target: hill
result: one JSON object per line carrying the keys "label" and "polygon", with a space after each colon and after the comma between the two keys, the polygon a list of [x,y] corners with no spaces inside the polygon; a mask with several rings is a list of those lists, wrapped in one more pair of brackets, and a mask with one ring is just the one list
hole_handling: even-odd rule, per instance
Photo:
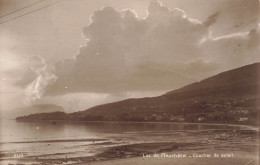
{"label": "hill", "polygon": [[[117,121],[155,121],[198,122],[230,123],[257,124],[260,105],[260,63],[257,63],[224,72],[201,81],[188,85],[176,90],[171,91],[163,95],[156,97],[151,97],[136,99],[129,99],[117,102],[96,106],[87,110],[68,114],[67,113],[66,120],[98,121],[102,120]],[[30,117],[21,117],[20,119],[30,119]]]}
{"label": "hill", "polygon": [[59,106],[52,104],[35,104],[37,105],[33,105],[28,107],[16,109],[11,111],[4,114],[4,117],[9,118],[15,118],[19,116],[21,116],[33,114],[42,113],[47,113],[59,111],[60,112],[64,112],[64,109],[60,106]]}

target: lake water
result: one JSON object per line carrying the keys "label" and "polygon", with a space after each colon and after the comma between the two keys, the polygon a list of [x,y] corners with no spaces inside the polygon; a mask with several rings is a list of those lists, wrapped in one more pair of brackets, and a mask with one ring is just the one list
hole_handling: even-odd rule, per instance
{"label": "lake water", "polygon": [[[30,164],[37,163],[39,159],[48,159],[71,158],[91,156],[103,152],[104,148],[116,146],[140,143],[165,142],[184,142],[191,143],[204,142],[209,144],[213,144],[220,138],[225,135],[226,132],[233,132],[239,130],[250,130],[253,128],[246,127],[227,125],[195,124],[173,123],[134,123],[100,122],[65,122],[59,121],[53,122],[49,121],[45,122],[17,122],[14,120],[1,120],[0,135],[0,164],[17,163]],[[225,142],[229,141],[235,144],[238,141],[244,140],[242,136],[234,142],[234,138],[226,140]],[[245,142],[247,144],[252,143],[252,144],[256,143],[255,139],[250,139]],[[76,162],[66,162],[67,164]]]}

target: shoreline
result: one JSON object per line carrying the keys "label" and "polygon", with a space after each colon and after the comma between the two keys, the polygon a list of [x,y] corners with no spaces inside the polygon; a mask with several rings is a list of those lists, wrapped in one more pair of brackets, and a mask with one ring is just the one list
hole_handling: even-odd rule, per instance
{"label": "shoreline", "polygon": [[[145,141],[146,140],[137,141],[133,143],[114,143],[115,141],[106,146],[94,148],[93,153],[95,153],[93,156],[83,155],[70,156],[65,153],[59,153],[60,155],[56,157],[57,153],[48,155],[29,156],[24,159],[8,159],[11,161],[19,161],[16,163],[27,164],[31,162],[35,162],[39,165],[43,163],[51,165],[52,164],[70,164],[81,165],[88,164],[92,165],[107,164],[133,164],[142,162],[146,164],[150,164],[154,161],[157,161],[162,164],[170,164],[171,161],[181,161],[180,165],[185,165],[186,161],[196,165],[201,165],[200,162],[190,159],[175,159],[161,158],[157,159],[143,157],[143,154],[166,153],[198,153],[202,152],[215,154],[213,152],[231,152],[236,155],[246,155],[249,157],[253,157],[257,155],[254,149],[259,148],[259,143],[256,143],[258,134],[258,132],[252,130],[249,132],[244,130],[236,129],[236,131],[232,130],[212,131],[192,132],[186,136],[197,138],[197,140],[180,140],[176,141],[173,139],[168,139],[168,141],[163,141],[156,139]],[[92,141],[89,139],[61,139],[63,140],[33,141],[37,143],[41,142],[46,143],[55,142],[75,142]],[[243,158],[237,158],[233,160],[235,164],[240,163],[243,159],[245,165],[248,162],[246,156]],[[213,161],[213,164],[219,164],[219,160],[215,160],[211,159],[206,159],[210,162]],[[102,146],[104,144],[92,143],[87,145],[86,150],[88,146],[98,145]],[[207,161],[203,159],[200,161]]]}
{"label": "shoreline", "polygon": [[[29,158],[22,160],[23,159],[18,160],[17,164],[26,164],[26,161],[33,162],[38,165],[43,164],[49,165],[54,164],[84,165],[88,164],[89,165],[133,165],[131,164],[140,165],[148,164],[159,165],[164,164],[169,165],[173,163],[177,163],[179,165],[186,165],[190,164],[195,165],[222,164],[226,162],[230,162],[227,164],[246,165],[258,165],[259,159],[257,156],[257,152],[248,151],[234,150],[235,149],[225,147],[225,145],[219,148],[213,145],[209,145],[201,143],[193,143],[159,142],[151,142],[149,143],[143,143],[129,144],[123,145],[104,148],[103,151],[93,156],[89,156],[75,157],[71,158],[67,157],[54,159],[45,159],[40,156],[36,159]],[[220,157],[216,158],[213,156],[215,153],[222,154],[228,154],[232,153],[232,156],[228,157]],[[171,157],[161,156],[155,157],[154,154],[165,155],[188,155],[186,156],[179,156]],[[196,155],[211,155],[210,157],[204,156],[193,156]],[[236,144],[235,146],[239,148]]]}
{"label": "shoreline", "polygon": [[226,126],[230,126],[235,127],[235,126],[248,128],[253,129],[258,131],[260,130],[260,126],[258,125],[248,125],[242,124],[224,123],[211,123],[187,122],[176,122],[164,121],[166,122],[160,121],[156,122],[152,121],[144,122],[146,121],[133,121],[135,122],[127,121],[88,121],[70,120],[26,120],[8,119],[4,119],[7,120],[14,120],[18,122],[53,122],[57,122],[72,123],[141,123],[146,124],[144,123],[151,124],[188,124],[186,125],[191,124],[197,125],[196,124],[206,125],[210,125],[214,126],[215,125]]}

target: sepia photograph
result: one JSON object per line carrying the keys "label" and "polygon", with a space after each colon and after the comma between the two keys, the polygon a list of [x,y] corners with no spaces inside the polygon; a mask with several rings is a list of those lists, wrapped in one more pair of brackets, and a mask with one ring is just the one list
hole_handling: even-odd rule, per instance
{"label": "sepia photograph", "polygon": [[260,91],[260,0],[254,0],[0,0],[0,165],[259,165]]}

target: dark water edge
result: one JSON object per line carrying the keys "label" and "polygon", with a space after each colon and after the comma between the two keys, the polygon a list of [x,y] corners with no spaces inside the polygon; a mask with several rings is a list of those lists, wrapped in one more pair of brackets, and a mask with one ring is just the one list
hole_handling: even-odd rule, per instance
{"label": "dark water edge", "polygon": [[26,122],[33,123],[41,123],[50,122],[54,124],[58,123],[56,122],[69,123],[130,123],[153,124],[187,124],[192,125],[190,124],[199,125],[197,124],[204,125],[218,125],[235,126],[249,128],[256,129],[260,129],[260,123],[236,123],[238,122],[230,123],[224,123],[206,122],[178,122],[160,121],[101,121],[92,121],[74,120],[38,120],[22,119],[16,120],[18,119],[10,119],[8,120],[13,120],[17,122],[26,123]]}

